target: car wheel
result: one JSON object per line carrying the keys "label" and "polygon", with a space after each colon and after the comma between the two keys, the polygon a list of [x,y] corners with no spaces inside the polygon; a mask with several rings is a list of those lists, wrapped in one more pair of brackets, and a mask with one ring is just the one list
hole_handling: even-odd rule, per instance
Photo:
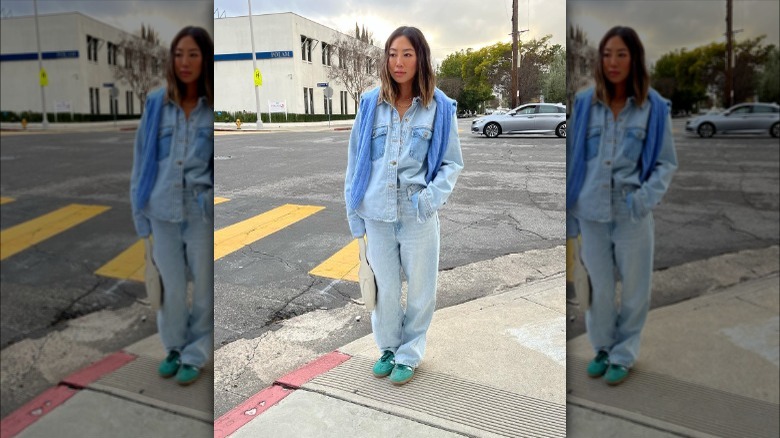
{"label": "car wheel", "polygon": [[771,128],[770,131],[771,136],[776,138],[779,137],[780,137],[780,122],[779,123],[775,123]]}
{"label": "car wheel", "polygon": [[700,137],[705,138],[709,138],[713,136],[715,132],[715,128],[713,124],[708,122],[704,123],[698,127],[697,131]]}
{"label": "car wheel", "polygon": [[492,122],[486,125],[484,129],[484,133],[487,137],[491,138],[495,138],[499,136],[501,133],[501,129],[499,124]]}
{"label": "car wheel", "polygon": [[557,136],[561,138],[565,138],[566,136],[566,122],[561,122],[556,128],[555,132]]}

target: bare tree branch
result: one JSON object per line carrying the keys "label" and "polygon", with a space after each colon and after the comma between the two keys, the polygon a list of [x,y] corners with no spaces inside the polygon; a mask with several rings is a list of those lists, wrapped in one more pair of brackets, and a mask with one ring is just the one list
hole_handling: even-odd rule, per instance
{"label": "bare tree branch", "polygon": [[[362,41],[343,34],[334,34],[332,45],[336,48],[337,62],[329,69],[328,78],[342,84],[355,102],[359,102],[360,95],[366,90],[378,82],[378,69],[381,56],[381,49],[371,44],[373,40],[371,33],[367,33],[363,30]],[[359,33],[356,24],[356,33]]]}
{"label": "bare tree branch", "polygon": [[143,110],[146,97],[149,92],[164,81],[165,65],[168,54],[166,48],[161,45],[158,33],[151,28],[142,25],[140,35],[133,35],[122,40],[119,45],[124,55],[124,65],[114,65],[114,78],[118,81],[126,81],[141,103],[141,107]]}

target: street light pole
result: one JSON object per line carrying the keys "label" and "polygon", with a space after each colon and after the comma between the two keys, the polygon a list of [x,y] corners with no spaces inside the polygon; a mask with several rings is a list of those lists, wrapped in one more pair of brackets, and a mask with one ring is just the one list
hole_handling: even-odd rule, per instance
{"label": "street light pole", "polygon": [[[36,39],[38,56],[39,76],[39,82],[40,80],[40,74],[43,70],[42,65],[42,55],[40,41],[39,27],[38,23],[37,4],[37,0],[34,0],[34,13],[35,21]],[[45,100],[45,94],[44,85],[42,82],[40,85],[41,90],[42,110],[42,126],[43,130],[48,129],[48,124]]]}
{"label": "street light pole", "polygon": [[[253,68],[253,72],[257,71],[256,62],[256,56],[255,43],[254,39],[252,18],[251,7],[251,0],[247,0],[248,2],[249,17],[250,27],[250,35],[252,51]],[[256,123],[257,129],[263,129],[263,124],[261,118],[260,104],[259,91],[259,86],[255,84],[255,98],[256,102],[257,124]]]}

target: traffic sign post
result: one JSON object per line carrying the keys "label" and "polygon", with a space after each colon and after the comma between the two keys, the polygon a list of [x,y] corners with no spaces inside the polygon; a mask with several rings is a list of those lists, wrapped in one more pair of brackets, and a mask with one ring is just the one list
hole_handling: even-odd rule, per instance
{"label": "traffic sign post", "polygon": [[[333,93],[333,89],[325,83],[325,88],[324,90],[325,96],[328,100],[327,110],[328,116],[328,125],[330,128],[331,122],[331,106],[332,108],[331,101]],[[320,85],[319,83],[318,86]]]}
{"label": "traffic sign post", "polygon": [[118,109],[116,103],[116,99],[119,93],[118,89],[115,87],[114,83],[102,83],[103,87],[109,88],[110,99],[109,102],[114,118],[114,126],[117,127],[117,115]]}

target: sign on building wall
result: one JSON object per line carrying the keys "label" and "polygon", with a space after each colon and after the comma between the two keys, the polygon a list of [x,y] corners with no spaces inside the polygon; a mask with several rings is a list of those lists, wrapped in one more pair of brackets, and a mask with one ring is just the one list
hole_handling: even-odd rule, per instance
{"label": "sign on building wall", "polygon": [[268,101],[269,108],[269,112],[274,113],[286,113],[287,111],[287,106],[286,101]]}
{"label": "sign on building wall", "polygon": [[[252,60],[252,52],[248,52],[244,53],[214,54],[214,61],[229,61]],[[272,52],[256,52],[256,60],[291,58],[293,57],[293,51],[274,51]]]}
{"label": "sign on building wall", "polygon": [[56,112],[68,112],[68,113],[72,111],[72,108],[71,101],[55,101],[54,106],[55,113]]}

